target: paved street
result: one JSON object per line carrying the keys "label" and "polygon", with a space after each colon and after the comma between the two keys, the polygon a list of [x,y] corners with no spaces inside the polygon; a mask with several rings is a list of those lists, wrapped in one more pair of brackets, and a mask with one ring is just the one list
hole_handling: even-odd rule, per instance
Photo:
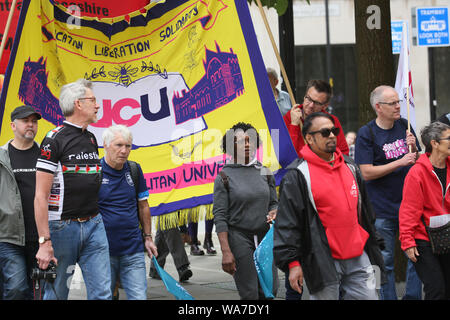
{"label": "paved street", "polygon": [[[219,243],[217,235],[213,232],[213,241],[218,254],[214,256],[209,255],[199,256],[191,256],[189,246],[185,246],[191,265],[193,276],[186,282],[181,285],[197,300],[239,300],[239,296],[232,277],[221,270],[221,255]],[[167,291],[162,281],[153,279],[148,277],[148,289],[147,294],[148,300],[175,300],[174,296]],[[73,279],[69,296],[69,300],[86,300],[86,292],[80,269],[77,266]],[[178,276],[171,255],[167,258],[165,269],[174,279],[178,281]],[[280,271],[280,286],[277,299],[284,299],[284,274]],[[126,300],[126,295],[123,289],[119,289],[119,300]],[[150,259],[146,256],[147,274],[150,267]],[[199,232],[199,240],[203,242],[204,234]],[[198,230],[205,230],[201,223]]]}
{"label": "paved street", "polygon": [[[217,234],[213,231],[213,241],[218,254],[214,256],[207,255],[201,256],[194,256],[190,255],[190,247],[186,245],[185,248],[189,258],[193,275],[188,281],[181,284],[196,300],[218,300],[222,301],[235,300],[239,300],[239,296],[232,277],[221,270],[221,253]],[[174,296],[167,291],[162,281],[147,277],[148,284],[147,297],[148,300],[176,300]],[[86,292],[80,269],[77,266],[73,277],[69,296],[69,300],[86,300]],[[169,255],[164,269],[178,282],[178,277],[171,254]],[[279,287],[276,300],[284,300],[285,295],[284,280],[284,274],[279,270]],[[204,234],[204,222],[200,222],[198,238],[203,244]],[[405,291],[405,287],[404,283],[397,283],[397,292],[400,299]],[[119,289],[119,300],[126,300],[126,295],[124,289]],[[309,292],[305,285],[304,290],[303,300],[309,300]],[[150,267],[150,259],[146,256],[147,275]]]}

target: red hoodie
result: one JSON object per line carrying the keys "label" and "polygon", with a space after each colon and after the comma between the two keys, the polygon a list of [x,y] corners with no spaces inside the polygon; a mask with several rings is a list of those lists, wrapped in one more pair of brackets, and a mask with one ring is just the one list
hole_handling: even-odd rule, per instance
{"label": "red hoodie", "polygon": [[359,256],[363,253],[364,247],[369,235],[361,226],[358,221],[357,204],[358,206],[358,190],[357,183],[351,171],[345,163],[341,152],[338,148],[334,155],[335,159],[333,165],[317,156],[310,148],[309,146],[305,146],[300,152],[303,158],[307,161],[311,179],[311,188],[315,204],[321,221],[324,226],[331,252],[334,259],[349,259]]}
{"label": "red hoodie", "polygon": [[[297,153],[299,158],[301,158],[300,151],[305,145],[304,139],[300,130],[300,126],[291,124],[291,115],[288,111],[283,118],[290,135],[292,142]],[[322,111],[332,116],[334,120],[335,127],[340,128],[340,132],[337,137],[337,146],[343,154],[349,155],[349,148],[346,141],[343,129],[337,117],[326,112],[326,111]],[[300,105],[300,107],[303,111],[303,105]],[[304,121],[302,118],[302,124]]]}
{"label": "red hoodie", "polygon": [[421,219],[422,215],[427,226],[430,224],[430,217],[445,214],[450,214],[450,196],[448,190],[450,183],[450,157],[447,157],[446,164],[447,168],[446,189],[445,198],[443,195],[442,186],[438,177],[433,170],[433,167],[429,159],[429,153],[420,156],[416,163],[409,171],[405,179],[403,191],[403,196],[399,212],[399,231],[402,251],[416,246],[415,239],[419,239],[429,241],[428,235]]}

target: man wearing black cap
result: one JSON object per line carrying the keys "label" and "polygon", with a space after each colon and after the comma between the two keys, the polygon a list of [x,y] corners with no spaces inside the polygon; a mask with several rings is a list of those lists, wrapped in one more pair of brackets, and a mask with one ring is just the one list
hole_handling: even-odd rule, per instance
{"label": "man wearing black cap", "polygon": [[34,207],[33,203],[35,192],[36,170],[36,162],[40,152],[39,146],[34,140],[38,127],[38,121],[42,117],[32,106],[19,106],[11,114],[11,128],[15,137],[2,147],[0,153],[0,168],[1,172],[0,201],[2,205],[0,212],[0,221],[2,221],[0,231],[0,268],[2,272],[3,294],[3,299],[31,299],[33,290],[30,277],[31,269],[36,267],[35,256],[38,249],[38,239],[34,215]]}

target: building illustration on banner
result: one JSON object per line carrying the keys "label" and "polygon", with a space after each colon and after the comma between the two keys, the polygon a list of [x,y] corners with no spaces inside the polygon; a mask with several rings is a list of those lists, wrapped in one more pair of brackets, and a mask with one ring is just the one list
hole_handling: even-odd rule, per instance
{"label": "building illustration on banner", "polygon": [[[237,56],[231,48],[229,52],[222,52],[216,42],[216,52],[205,48],[204,75],[192,88],[188,87],[181,73],[174,72],[154,73],[149,75],[147,69],[140,68],[140,78],[138,72],[138,68],[125,64],[110,70],[103,65],[100,69],[95,80],[87,72],[84,76],[92,79],[94,93],[100,106],[97,116],[98,122],[90,124],[89,128],[96,136],[100,146],[104,146],[101,138],[103,130],[114,124],[122,124],[129,127],[134,137],[134,148],[140,147],[164,144],[189,136],[207,129],[203,115],[222,107],[234,100],[244,92],[243,80]],[[56,126],[62,124],[64,117],[59,106],[59,101],[47,85],[49,73],[46,60],[42,57],[35,62],[28,59],[24,66],[19,92],[21,101],[34,107],[48,121]]]}
{"label": "building illustration on banner", "polygon": [[173,102],[177,124],[182,123],[188,120],[197,118],[229,103],[244,92],[243,81],[241,72],[237,56],[231,48],[229,52],[221,52],[219,45],[216,42],[216,52],[206,49],[206,58],[203,63],[205,71],[205,75],[201,79],[195,86],[188,91],[184,90],[180,94],[176,93],[173,98]]}
{"label": "building illustration on banner", "polygon": [[60,108],[58,98],[55,97],[47,86],[48,75],[49,73],[46,69],[46,60],[42,57],[35,62],[29,59],[24,65],[19,91],[19,99],[25,104],[33,106],[42,116],[46,120],[52,123],[56,126],[62,124],[64,117]]}

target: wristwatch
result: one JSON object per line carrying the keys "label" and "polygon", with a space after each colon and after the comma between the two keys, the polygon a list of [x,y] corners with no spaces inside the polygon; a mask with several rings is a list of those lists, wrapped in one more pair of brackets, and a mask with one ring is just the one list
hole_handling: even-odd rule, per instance
{"label": "wristwatch", "polygon": [[51,240],[51,239],[49,236],[48,238],[44,237],[39,237],[39,241],[38,239],[39,244],[42,244],[46,242],[47,241]]}

